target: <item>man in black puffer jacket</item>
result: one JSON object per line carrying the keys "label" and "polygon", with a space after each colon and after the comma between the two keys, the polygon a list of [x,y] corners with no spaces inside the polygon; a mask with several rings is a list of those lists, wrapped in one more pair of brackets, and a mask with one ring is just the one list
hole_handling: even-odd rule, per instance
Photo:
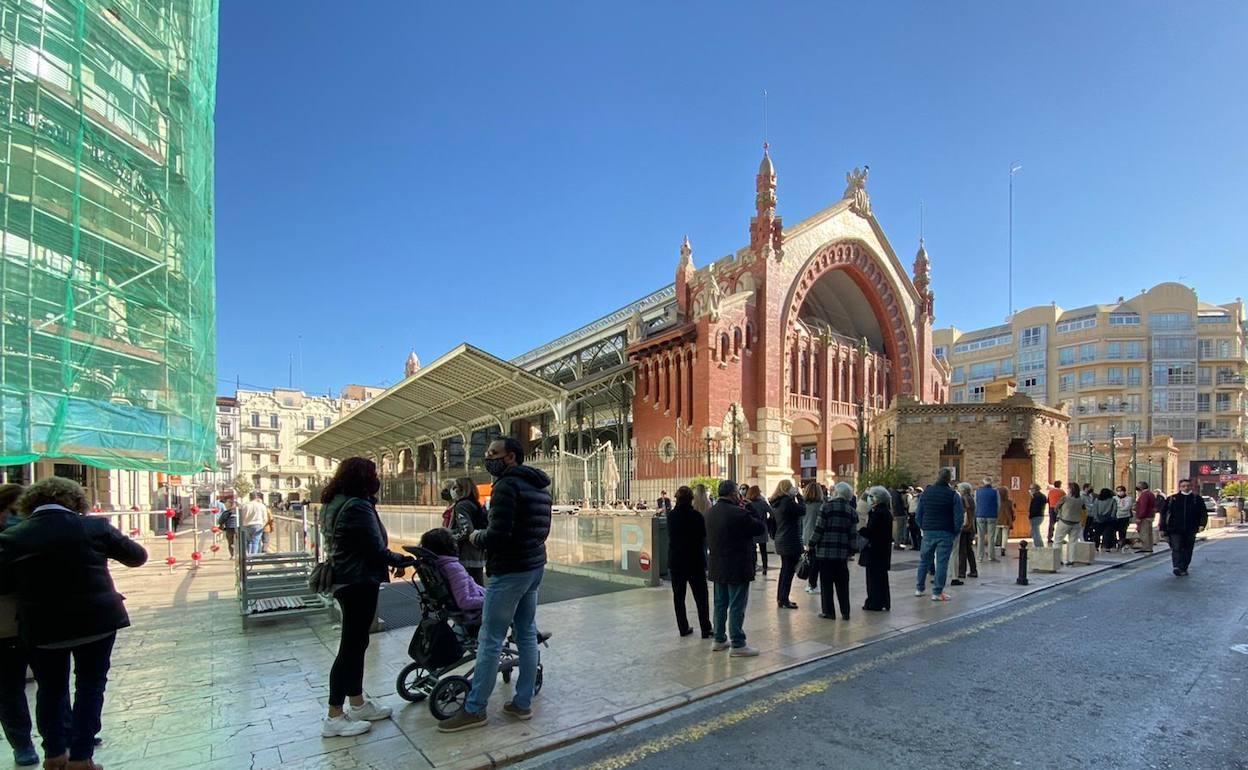
{"label": "man in black puffer jacket", "polygon": [[524,449],[516,439],[508,437],[492,441],[485,455],[485,467],[495,479],[491,494],[487,529],[472,532],[470,542],[486,551],[486,571],[490,578],[482,610],[482,625],[478,638],[478,653],[470,693],[461,712],[437,725],[440,732],[458,732],[487,724],[486,707],[497,677],[501,648],[509,627],[514,626],[520,666],[514,698],[502,707],[505,715],[522,720],[530,719],[539,657],[535,616],[538,592],[546,563],[545,543],[550,531],[552,502],[549,477],[541,470],[523,465]]}

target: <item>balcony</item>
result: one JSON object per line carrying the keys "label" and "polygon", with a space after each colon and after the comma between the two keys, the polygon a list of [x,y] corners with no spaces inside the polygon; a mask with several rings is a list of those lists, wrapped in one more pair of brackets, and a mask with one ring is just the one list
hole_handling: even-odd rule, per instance
{"label": "balcony", "polygon": [[1230,428],[1201,428],[1198,432],[1199,440],[1216,440],[1231,441],[1236,443],[1240,442],[1239,432]]}
{"label": "balcony", "polygon": [[820,414],[820,397],[806,395],[795,393],[789,393],[789,408],[791,412],[805,412],[815,414]]}
{"label": "balcony", "polygon": [[1217,388],[1242,389],[1246,383],[1246,379],[1244,375],[1219,373],[1216,378],[1215,383]]}
{"label": "balcony", "polygon": [[280,432],[281,429],[280,424],[275,427],[267,423],[259,425],[249,425],[243,426],[243,430],[258,431],[262,431],[276,433]]}
{"label": "balcony", "polygon": [[1078,389],[1085,392],[1101,390],[1119,390],[1127,387],[1125,378],[1100,378],[1089,381],[1080,380]]}
{"label": "balcony", "polygon": [[1199,360],[1203,362],[1208,361],[1240,361],[1244,360],[1245,350],[1234,346],[1228,349],[1220,351],[1215,349],[1203,352],[1198,355]]}
{"label": "balcony", "polygon": [[1122,414],[1138,414],[1141,410],[1137,407],[1134,408],[1126,402],[1106,402],[1097,404],[1090,406],[1077,406],[1073,408],[1073,413],[1077,415],[1099,415]]}

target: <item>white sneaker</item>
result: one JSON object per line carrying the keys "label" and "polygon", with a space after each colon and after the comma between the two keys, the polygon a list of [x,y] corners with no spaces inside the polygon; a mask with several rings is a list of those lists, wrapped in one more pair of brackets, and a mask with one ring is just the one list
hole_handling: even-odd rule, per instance
{"label": "white sneaker", "polygon": [[922,589],[916,589],[915,593],[913,594],[917,597],[921,597],[925,595],[926,591]]}
{"label": "white sneaker", "polygon": [[729,649],[730,644],[727,640],[723,642],[714,642],[711,648],[712,652],[717,652]]}
{"label": "white sneaker", "polygon": [[323,720],[321,734],[323,738],[356,736],[369,732],[372,726],[369,721],[354,721],[344,714],[334,717],[328,717]]}
{"label": "white sneaker", "polygon": [[740,647],[734,648],[729,652],[730,657],[754,657],[759,655],[759,649],[748,646],[744,646]]}
{"label": "white sneaker", "polygon": [[392,711],[391,707],[379,706],[370,701],[366,700],[362,706],[356,707],[348,704],[345,710],[347,715],[351,720],[372,722],[391,718]]}
{"label": "white sneaker", "polygon": [[815,594],[819,593],[819,589],[807,586],[804,591],[808,594]]}

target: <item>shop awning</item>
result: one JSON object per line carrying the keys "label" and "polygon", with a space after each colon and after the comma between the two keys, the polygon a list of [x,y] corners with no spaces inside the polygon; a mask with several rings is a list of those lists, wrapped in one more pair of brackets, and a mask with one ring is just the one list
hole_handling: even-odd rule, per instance
{"label": "shop awning", "polygon": [[422,368],[418,372],[352,411],[337,422],[301,444],[299,448],[308,454],[339,459],[355,455],[373,456],[393,451],[400,447],[412,447],[496,425],[506,433],[512,420],[561,409],[569,391],[470,345],[464,344]]}

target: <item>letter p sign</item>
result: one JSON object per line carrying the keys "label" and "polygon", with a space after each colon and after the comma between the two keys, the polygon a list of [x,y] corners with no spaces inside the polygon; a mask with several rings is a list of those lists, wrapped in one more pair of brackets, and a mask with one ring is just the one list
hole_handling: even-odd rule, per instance
{"label": "letter p sign", "polygon": [[645,530],[639,525],[628,523],[620,524],[620,569],[627,573],[630,569],[630,553],[639,553],[643,551],[645,543]]}

